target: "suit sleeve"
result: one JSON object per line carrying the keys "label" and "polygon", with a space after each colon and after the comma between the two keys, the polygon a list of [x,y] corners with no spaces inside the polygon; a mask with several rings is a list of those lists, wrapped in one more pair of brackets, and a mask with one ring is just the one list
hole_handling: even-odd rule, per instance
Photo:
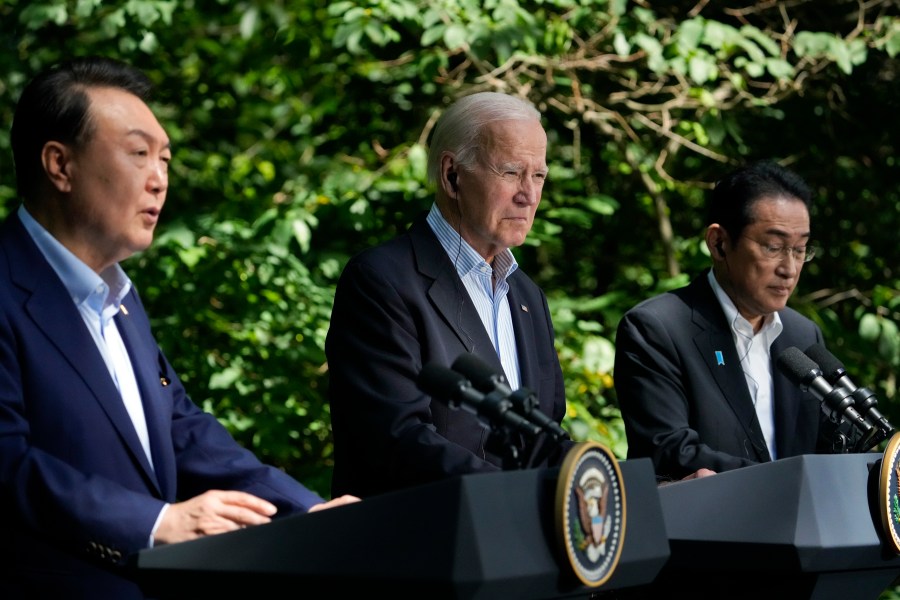
{"label": "suit sleeve", "polygon": [[[427,346],[440,346],[439,333],[427,323],[434,320],[431,307],[410,300],[408,290],[398,289],[401,277],[395,275],[403,269],[379,268],[360,260],[352,260],[346,267],[337,288],[326,346],[336,458],[333,492],[366,495],[440,479],[449,475],[497,470],[497,467],[437,433],[431,408],[431,398],[418,389],[416,381],[424,362],[429,360]],[[473,423],[477,435],[487,435]],[[409,280],[405,285],[417,285]]]}
{"label": "suit sleeve", "polygon": [[628,458],[651,457],[658,476],[679,479],[701,468],[708,468],[718,472],[754,464],[752,460],[715,450],[702,442],[698,433],[691,425],[691,413],[697,410],[697,399],[690,396],[692,391],[685,388],[685,382],[688,378],[682,358],[683,348],[678,347],[665,324],[656,313],[635,308],[624,316],[617,329],[614,377],[618,400],[625,425],[629,448]]}
{"label": "suit sleeve", "polygon": [[155,364],[159,364],[159,379],[168,381],[170,385],[165,386],[164,403],[170,406],[171,416],[169,424],[176,471],[178,500],[185,500],[213,489],[244,491],[272,502],[278,509],[278,517],[308,510],[311,506],[323,502],[322,498],[279,469],[262,463],[251,451],[240,445],[213,415],[202,410],[191,400],[176,373],[153,338],[149,322],[138,295],[132,290],[131,299],[140,307],[140,311],[131,311],[134,318],[139,319],[146,339],[151,340],[156,354]]}
{"label": "suit sleeve", "polygon": [[322,498],[282,471],[270,465],[263,464],[251,451],[239,445],[214,416],[201,410],[187,396],[179,383],[175,396],[172,426],[172,438],[176,455],[178,487],[183,500],[213,489],[244,491],[267,500],[278,508],[277,517],[306,512],[313,506],[322,502]]}

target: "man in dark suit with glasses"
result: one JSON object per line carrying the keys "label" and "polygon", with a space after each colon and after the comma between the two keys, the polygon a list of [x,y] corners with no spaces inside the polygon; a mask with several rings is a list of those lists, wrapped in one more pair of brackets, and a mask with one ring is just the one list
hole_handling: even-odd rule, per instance
{"label": "man in dark suit with glasses", "polygon": [[717,184],[711,196],[705,239],[713,263],[711,269],[686,286],[645,301],[628,311],[618,326],[616,343],[615,386],[626,429],[630,458],[650,457],[660,478],[679,479],[701,468],[719,472],[782,458],[825,450],[823,427],[825,417],[815,396],[803,392],[774,367],[774,361],[788,346],[803,348],[824,341],[820,327],[786,306],[806,262],[813,258],[809,211],[811,192],[801,177],[773,162],[763,161],[735,170]]}

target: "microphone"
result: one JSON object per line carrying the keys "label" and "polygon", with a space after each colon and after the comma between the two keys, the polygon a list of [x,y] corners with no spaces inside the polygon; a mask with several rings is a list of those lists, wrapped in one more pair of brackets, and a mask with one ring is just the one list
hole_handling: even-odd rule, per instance
{"label": "microphone", "polygon": [[526,387],[522,387],[515,391],[511,390],[502,374],[496,373],[492,368],[473,353],[463,353],[453,362],[452,369],[469,379],[477,390],[487,394],[495,392],[508,399],[517,413],[549,434],[554,440],[559,441],[569,438],[568,433],[551,418],[541,411],[539,407],[539,401],[535,393]]}
{"label": "microphone", "polygon": [[484,394],[473,387],[470,381],[461,374],[435,363],[429,363],[424,366],[417,379],[419,389],[437,399],[447,402],[451,408],[463,408],[492,424],[500,424],[511,427],[527,435],[537,436],[542,430],[512,410],[512,402],[496,394]]}
{"label": "microphone", "polygon": [[835,387],[839,387],[849,393],[853,399],[857,410],[866,420],[886,434],[891,433],[894,429],[885,417],[876,409],[877,401],[874,393],[869,388],[856,386],[848,375],[843,364],[829,351],[821,344],[816,343],[807,348],[805,352],[808,357],[817,363],[821,369],[826,380]]}
{"label": "microphone", "polygon": [[825,379],[817,364],[796,347],[789,347],[780,354],[776,361],[778,367],[785,376],[805,392],[810,391],[821,403],[822,410],[835,423],[839,423],[842,418],[847,420],[867,437],[875,433],[873,428],[860,414],[854,407],[852,397],[842,388],[835,388]]}

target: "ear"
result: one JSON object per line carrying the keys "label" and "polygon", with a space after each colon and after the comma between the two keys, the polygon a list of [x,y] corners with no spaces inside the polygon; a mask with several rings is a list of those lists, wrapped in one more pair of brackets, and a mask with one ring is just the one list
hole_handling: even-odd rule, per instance
{"label": "ear", "polygon": [[725,229],[718,224],[711,224],[706,231],[705,240],[711,256],[716,261],[725,260],[727,251],[730,243],[729,237]]}
{"label": "ear", "polygon": [[71,191],[71,152],[68,146],[59,142],[53,141],[49,141],[43,147],[41,153],[41,159],[44,170],[50,183],[60,192],[67,192]]}
{"label": "ear", "polygon": [[450,198],[456,198],[458,191],[458,173],[456,169],[455,156],[449,152],[444,152],[441,157],[440,179],[439,184],[445,195]]}

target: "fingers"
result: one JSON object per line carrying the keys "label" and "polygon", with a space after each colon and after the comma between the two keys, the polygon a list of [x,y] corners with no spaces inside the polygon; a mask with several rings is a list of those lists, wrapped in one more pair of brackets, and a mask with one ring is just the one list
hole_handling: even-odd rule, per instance
{"label": "fingers", "polygon": [[209,496],[215,501],[219,502],[224,514],[237,522],[248,525],[266,523],[276,514],[277,508],[266,500],[245,492],[235,491],[224,491],[213,490],[196,497],[203,498]]}
{"label": "fingers", "polygon": [[212,490],[183,502],[170,505],[165,512],[154,536],[155,543],[172,543],[194,539],[204,536],[236,530],[249,525],[256,525],[268,523],[277,510],[275,506],[265,500],[244,492]]}
{"label": "fingers", "polygon": [[702,468],[684,477],[683,480],[691,480],[714,475],[717,473],[714,471],[706,468]]}
{"label": "fingers", "polygon": [[326,502],[320,503],[311,507],[308,512],[314,512],[360,501],[360,498],[350,495],[344,495]]}

